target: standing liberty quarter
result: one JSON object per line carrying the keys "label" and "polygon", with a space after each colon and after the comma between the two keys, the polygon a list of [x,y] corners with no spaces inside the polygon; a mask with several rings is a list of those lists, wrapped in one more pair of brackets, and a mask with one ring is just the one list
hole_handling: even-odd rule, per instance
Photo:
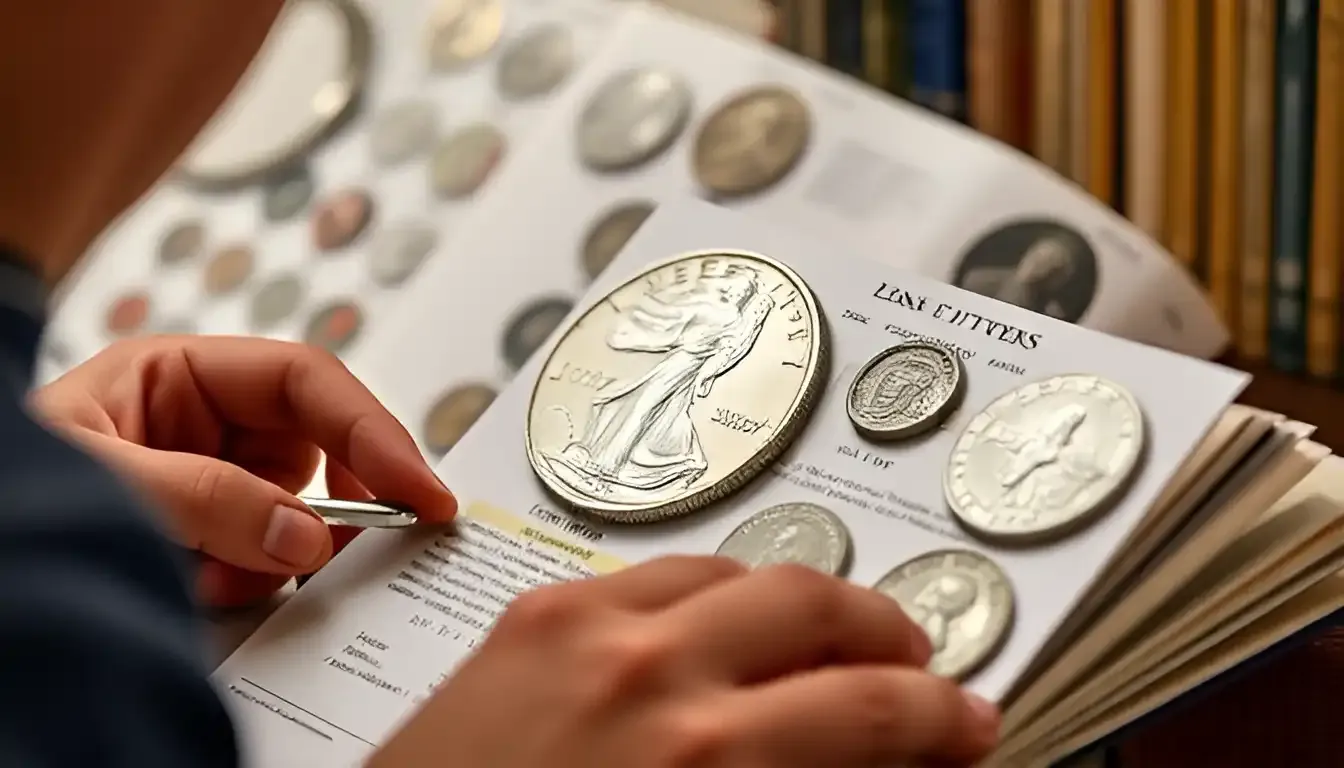
{"label": "standing liberty quarter", "polygon": [[206,229],[201,221],[193,219],[178,223],[167,232],[160,241],[158,251],[158,262],[164,266],[173,266],[197,258],[204,250],[206,239]]}
{"label": "standing liberty quarter", "polygon": [[551,92],[563,82],[573,68],[575,57],[573,36],[567,28],[558,24],[546,24],[529,29],[507,48],[500,58],[496,78],[496,86],[502,96],[508,100],[519,101],[539,97]]}
{"label": "standing liberty quarter", "polygon": [[318,250],[326,252],[343,248],[349,245],[365,231],[372,219],[374,205],[368,193],[359,189],[347,189],[336,193],[320,203],[313,217],[311,226],[314,245]]}
{"label": "standing liberty quarter", "polygon": [[252,248],[241,243],[223,248],[207,264],[204,275],[204,285],[206,294],[213,297],[225,296],[232,293],[241,287],[253,273],[255,258]]}
{"label": "standing liberty quarter", "polygon": [[647,163],[668,149],[684,130],[691,113],[692,95],[684,80],[671,72],[648,69],[619,72],[598,88],[580,114],[576,130],[580,160],[590,169],[602,172],[627,170]]}
{"label": "standing liberty quarter", "polygon": [[845,525],[836,515],[823,507],[811,503],[793,502],[770,507],[756,514],[737,527],[722,543],[716,554],[738,560],[753,569],[778,564],[800,564],[834,576],[842,576],[850,559],[851,538]]}
{"label": "standing liberty quarter", "polygon": [[693,150],[694,173],[700,185],[719,198],[729,198],[757,193],[777,184],[791,172],[804,154],[811,137],[811,118],[807,106],[795,92],[780,86],[759,86],[738,94],[720,107],[704,122],[696,138]]}
{"label": "standing liberty quarter", "polygon": [[503,356],[510,369],[519,370],[560,325],[574,308],[573,301],[562,297],[549,297],[534,301],[517,312],[506,325],[503,341]]}
{"label": "standing liberty quarter", "polygon": [[829,357],[829,334],[812,291],[795,272],[777,261],[749,252],[716,250],[685,254],[645,269],[595,303],[568,326],[542,366],[532,395],[527,424],[527,453],[534,471],[551,492],[577,509],[606,520],[625,523],[655,522],[693,512],[738,490],[776,460],[798,434],[824,386]]}
{"label": "standing liberty quarter", "polygon": [[873,441],[889,441],[913,437],[936,428],[959,406],[965,392],[965,373],[960,357],[938,345],[924,342],[907,342],[882,351],[863,366],[853,380],[847,396],[847,413],[857,431]]}
{"label": "standing liberty quarter", "polygon": [[976,535],[1006,543],[1038,543],[1063,537],[1086,524],[1122,496],[1138,467],[1145,447],[1144,417],[1140,405],[1123,386],[1090,374],[1067,374],[1024,385],[997,398],[969,421],[953,447],[944,475],[944,494],[959,523]]}
{"label": "standing liberty quarter", "polygon": [[270,331],[293,315],[302,301],[304,294],[304,284],[298,276],[292,273],[283,273],[273,277],[253,293],[249,308],[251,328],[260,333]]}
{"label": "standing liberty quarter", "polygon": [[328,305],[316,313],[309,322],[304,337],[305,343],[321,348],[338,355],[347,349],[357,336],[362,328],[363,316],[358,306],[351,301],[339,301]]}
{"label": "standing liberty quarter", "polygon": [[124,294],[116,298],[108,308],[104,321],[105,330],[113,337],[125,337],[137,334],[143,330],[149,317],[151,304],[149,295],[142,291],[136,290]]}
{"label": "standing liberty quarter", "polygon": [[443,73],[458,71],[486,55],[496,46],[502,32],[504,11],[501,0],[439,0],[430,21],[429,52],[430,67],[433,71]]}
{"label": "standing liberty quarter", "polygon": [[414,274],[433,251],[437,242],[437,235],[431,227],[416,223],[404,223],[386,229],[380,233],[369,254],[370,275],[377,285],[388,288],[398,287]]}
{"label": "standing liberty quarter", "polygon": [[462,437],[493,402],[497,394],[492,387],[478,382],[455,387],[443,394],[430,409],[423,426],[423,439],[428,452],[438,456],[446,454]]}
{"label": "standing liberty quarter", "polygon": [[590,227],[582,248],[582,265],[585,273],[590,280],[596,278],[612,261],[655,209],[655,204],[647,201],[633,201],[622,204],[607,212]]}
{"label": "standing liberty quarter", "polygon": [[434,194],[441,199],[459,199],[469,197],[481,187],[501,161],[506,150],[506,138],[496,127],[482,122],[462,128],[446,137],[434,152],[430,164],[430,182]]}
{"label": "standing liberty quarter", "polygon": [[399,165],[427,151],[433,142],[437,131],[437,119],[433,105],[429,102],[413,100],[390,107],[375,118],[370,135],[370,154],[375,163],[387,167]]}
{"label": "standing liberty quarter", "polygon": [[263,186],[263,196],[262,205],[264,218],[270,222],[275,223],[287,221],[301,214],[311,202],[315,187],[312,177],[307,167],[302,164],[296,164],[287,167],[269,177]]}

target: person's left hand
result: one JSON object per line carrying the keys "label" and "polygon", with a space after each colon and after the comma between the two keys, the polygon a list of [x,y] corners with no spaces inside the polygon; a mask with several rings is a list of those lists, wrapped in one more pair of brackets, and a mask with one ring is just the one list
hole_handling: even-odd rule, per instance
{"label": "person's left hand", "polygon": [[333,355],[307,346],[255,338],[162,336],[119,342],[32,395],[39,416],[120,474],[168,513],[167,527],[181,545],[201,552],[197,594],[209,606],[237,606],[264,599],[296,575],[314,572],[355,535],[357,529],[329,527],[294,495],[311,482],[323,451],[326,455],[326,484],[332,498],[396,500],[410,505],[425,522],[448,522],[456,512],[456,501],[426,464],[408,432]]}

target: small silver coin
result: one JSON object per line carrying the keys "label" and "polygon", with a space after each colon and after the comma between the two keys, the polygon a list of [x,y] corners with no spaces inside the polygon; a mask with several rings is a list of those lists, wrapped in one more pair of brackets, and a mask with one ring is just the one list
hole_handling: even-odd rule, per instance
{"label": "small silver coin", "polygon": [[546,24],[529,30],[508,46],[501,56],[497,71],[496,85],[501,95],[506,99],[518,101],[539,97],[551,92],[565,80],[574,67],[575,53],[573,36],[567,28],[558,24]]}
{"label": "small silver coin", "polygon": [[831,575],[842,576],[850,560],[851,538],[845,525],[836,515],[819,505],[797,502],[777,505],[761,511],[738,526],[720,545],[716,554],[738,560],[753,569],[778,564],[800,564]]}
{"label": "small silver coin", "polygon": [[589,279],[594,279],[606,268],[654,211],[656,204],[646,201],[635,201],[622,204],[604,214],[592,225],[585,238],[581,253],[582,268]]}
{"label": "small silver coin", "polygon": [[952,449],[944,475],[945,497],[958,521],[973,534],[1005,543],[1039,543],[1062,537],[1086,525],[1122,495],[1139,466],[1145,445],[1144,417],[1139,403],[1122,386],[1093,375],[1067,374],[1024,385],[997,398],[969,421]]}
{"label": "small silver coin", "polygon": [[463,128],[446,137],[435,150],[430,163],[430,182],[434,194],[442,199],[459,199],[469,197],[477,191],[490,176],[503,158],[507,144],[505,136],[492,125],[481,123]]}
{"label": "small silver coin", "polygon": [[206,242],[206,231],[202,222],[193,219],[178,223],[165,234],[159,243],[158,258],[160,265],[173,266],[197,258],[203,252]]}
{"label": "small silver coin", "polygon": [[389,228],[380,233],[370,252],[370,271],[375,284],[390,288],[399,286],[414,274],[433,251],[437,243],[437,233],[427,225],[408,223]]}
{"label": "small silver coin", "polygon": [[270,279],[252,295],[249,308],[251,328],[259,333],[271,330],[292,316],[298,308],[304,297],[304,282],[294,273],[283,273]]}
{"label": "small silver coin", "polygon": [[433,143],[437,130],[437,119],[433,105],[422,101],[408,101],[396,105],[383,112],[375,118],[370,135],[370,153],[375,163],[387,167],[399,165],[427,151]]}
{"label": "small silver coin", "polygon": [[571,300],[560,297],[551,297],[536,301],[520,310],[507,324],[503,339],[502,353],[507,364],[514,370],[519,370],[560,325],[575,306]]}
{"label": "small silver coin", "polygon": [[874,441],[890,441],[913,437],[936,428],[960,405],[965,389],[965,370],[959,357],[941,346],[925,342],[907,342],[884,350],[867,362],[859,371],[851,384],[847,398],[847,414],[858,433]]}
{"label": "small silver coin", "polygon": [[597,89],[579,116],[577,134],[579,156],[585,167],[602,172],[627,170],[647,163],[671,147],[684,130],[691,114],[692,96],[690,89],[679,75],[662,70],[640,69],[618,73]]}
{"label": "small silver coin", "polygon": [[309,170],[303,165],[289,166],[268,179],[263,186],[262,197],[263,216],[268,221],[274,223],[287,221],[303,213],[307,208],[313,197],[315,186]]}
{"label": "small silver coin", "polygon": [[874,589],[897,602],[908,616],[922,627],[935,650],[927,670],[937,675],[963,681],[994,657],[1010,634],[1015,614],[1015,601],[1010,581],[999,567],[983,555],[967,550],[942,550],[925,554],[898,566],[879,580]]}

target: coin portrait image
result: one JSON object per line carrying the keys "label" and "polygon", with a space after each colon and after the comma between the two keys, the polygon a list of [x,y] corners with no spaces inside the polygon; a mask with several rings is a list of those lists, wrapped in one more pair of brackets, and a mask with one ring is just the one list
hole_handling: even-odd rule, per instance
{"label": "coin portrait image", "polygon": [[551,352],[536,383],[529,412],[528,455],[534,470],[551,491],[579,510],[616,522],[648,522],[687,514],[738,489],[778,456],[801,428],[823,386],[828,358],[827,332],[813,294],[799,276],[773,260],[746,252],[713,251],[685,255],[651,268],[616,289],[574,321]]}
{"label": "coin portrait image", "polygon": [[734,559],[754,569],[779,564],[800,564],[831,575],[842,575],[849,561],[851,541],[847,528],[835,514],[816,504],[794,502],[773,506],[754,515],[736,528],[722,543],[715,554]]}
{"label": "coin portrait image", "polygon": [[206,241],[206,230],[201,222],[193,219],[181,222],[170,228],[160,240],[158,251],[158,260],[161,265],[170,266],[182,263],[198,257],[203,251]]}
{"label": "coin portrait image", "polygon": [[964,392],[965,374],[960,357],[936,344],[921,342],[908,342],[884,350],[863,366],[855,377],[848,394],[847,409],[851,421],[859,432],[873,440],[891,440],[912,437],[935,428],[957,408]]}
{"label": "coin portrait image", "polygon": [[372,198],[361,189],[347,189],[336,193],[321,202],[314,214],[311,225],[314,245],[321,251],[331,251],[346,247],[352,243],[365,231],[372,219],[374,208]]}
{"label": "coin portrait image", "polygon": [[429,66],[434,72],[448,73],[460,70],[489,53],[496,45],[502,32],[504,11],[501,0],[438,0],[429,25]]}
{"label": "coin portrait image", "polygon": [[425,419],[422,436],[426,447],[431,453],[441,456],[447,453],[465,434],[493,402],[497,394],[494,388],[482,383],[472,383],[457,386],[444,393],[431,408]]}
{"label": "coin portrait image", "polygon": [[315,190],[314,182],[306,166],[299,164],[289,166],[270,176],[262,186],[262,203],[263,215],[266,220],[274,223],[287,221],[303,213],[311,201]]}
{"label": "coin portrait image", "polygon": [[496,85],[501,95],[510,100],[519,101],[542,96],[552,91],[566,79],[574,65],[575,51],[573,36],[565,26],[557,24],[545,24],[528,30],[515,40],[501,55],[496,73]]}
{"label": "coin portrait image", "polygon": [[462,128],[445,138],[435,150],[430,162],[431,186],[436,196],[442,199],[460,199],[474,194],[489,177],[503,158],[507,144],[505,136],[492,125],[481,123]]}
{"label": "coin portrait image", "polygon": [[684,130],[691,113],[692,95],[689,87],[679,75],[661,70],[637,69],[615,74],[596,90],[580,113],[576,130],[579,156],[585,166],[600,173],[627,170],[649,162],[671,147]]}
{"label": "coin portrait image", "polygon": [[339,301],[328,305],[317,312],[309,321],[304,336],[305,343],[324,349],[335,354],[339,354],[349,347],[362,329],[363,321],[363,314],[357,305],[348,301]]}
{"label": "coin portrait image", "polygon": [[570,299],[557,296],[542,298],[531,302],[515,313],[506,324],[502,342],[502,353],[506,362],[512,370],[519,370],[560,325],[573,309],[574,305]]}
{"label": "coin portrait image", "polygon": [[633,201],[621,204],[603,214],[591,227],[585,237],[582,249],[582,265],[588,279],[594,279],[606,268],[654,211],[656,205],[647,201]]}
{"label": "coin portrait image", "polygon": [[699,183],[717,197],[733,197],[757,193],[777,184],[791,172],[803,156],[811,138],[811,117],[805,102],[792,90],[779,86],[761,86],[750,89],[731,98],[706,119],[696,137],[693,150],[693,170]]}
{"label": "coin portrait image", "polygon": [[1099,285],[1099,269],[1097,257],[1091,245],[1079,232],[1065,224],[1053,220],[1036,219],[1017,221],[1001,226],[983,237],[966,251],[953,274],[953,284],[967,290],[1075,324],[1082,319],[1095,298]]}
{"label": "coin portrait image", "polygon": [[999,567],[983,555],[965,550],[945,550],[925,554],[898,567],[879,580],[874,589],[896,601],[910,618],[923,628],[935,651],[927,669],[934,674],[963,681],[995,655],[1009,634],[1015,613],[1013,592],[1009,580]]}
{"label": "coin portrait image", "polygon": [[1140,464],[1145,436],[1143,412],[1137,402],[1122,386],[1093,375],[1069,374],[1027,384],[999,397],[969,421],[952,449],[945,472],[944,488],[947,501],[963,526],[978,535],[1007,542],[1037,543],[1070,533],[1103,511],[1123,492]]}

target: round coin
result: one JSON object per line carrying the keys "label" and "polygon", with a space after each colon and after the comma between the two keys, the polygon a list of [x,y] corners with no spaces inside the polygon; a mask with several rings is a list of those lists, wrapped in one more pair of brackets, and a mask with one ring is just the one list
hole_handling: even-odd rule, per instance
{"label": "round coin", "polygon": [[438,241],[435,231],[424,224],[402,224],[381,232],[370,252],[370,272],[375,283],[383,287],[397,287],[410,278],[433,251]]}
{"label": "round coin", "polygon": [[539,97],[552,91],[567,77],[574,65],[575,55],[573,36],[565,26],[557,24],[546,24],[530,29],[509,45],[500,58],[496,80],[497,89],[504,98],[516,101]]}
{"label": "round coin", "polygon": [[699,183],[717,197],[728,198],[757,193],[776,184],[788,175],[802,157],[810,141],[811,119],[807,106],[795,92],[779,86],[761,86],[746,91],[732,98],[706,119],[695,140],[693,151],[694,172]]}
{"label": "round coin", "polygon": [[831,575],[842,575],[848,564],[851,548],[851,538],[843,522],[827,509],[811,503],[784,503],[761,511],[738,526],[721,544],[716,554],[738,560],[753,569],[778,564],[800,564]]}
{"label": "round coin", "polygon": [[504,156],[507,142],[503,134],[492,125],[481,123],[462,128],[443,140],[433,154],[430,165],[431,188],[440,199],[460,199],[474,194],[488,178]]}
{"label": "round coin", "polygon": [[133,291],[117,297],[108,308],[104,321],[105,330],[113,337],[124,337],[136,334],[144,329],[150,313],[150,298],[144,291]]}
{"label": "round coin", "polygon": [[614,522],[651,522],[688,514],[741,488],[785,451],[808,417],[824,385],[829,358],[828,331],[813,293],[800,277],[783,264],[763,256],[740,251],[705,251],[685,254],[649,268],[607,294],[569,325],[543,365],[530,402],[526,440],[530,464],[549,490],[575,508]]}
{"label": "round coin", "polygon": [[493,402],[497,394],[493,388],[485,384],[474,383],[454,387],[441,396],[431,408],[425,420],[423,431],[423,439],[428,452],[441,457],[453,447]]}
{"label": "round coin", "polygon": [[595,279],[611,262],[654,210],[655,204],[645,201],[635,201],[622,204],[606,213],[592,225],[585,238],[582,250],[582,266],[589,279]]}
{"label": "round coin", "polygon": [[311,202],[316,186],[307,167],[301,164],[289,166],[268,178],[263,186],[262,197],[263,216],[268,221],[274,223],[287,221],[301,214]]}
{"label": "round coin", "polygon": [[1061,537],[1081,527],[1115,501],[1125,489],[1139,465],[1144,448],[1144,416],[1139,404],[1122,386],[1092,375],[1068,374],[1028,384],[999,397],[969,421],[953,447],[944,475],[945,497],[958,520],[974,534],[1008,543],[1035,543]]}
{"label": "round coin", "polygon": [[304,294],[304,282],[294,273],[283,273],[273,277],[256,290],[251,299],[249,308],[250,324],[255,332],[268,332],[293,315],[302,301]]}
{"label": "round coin", "polygon": [[913,437],[936,428],[959,406],[965,390],[965,376],[963,364],[958,356],[938,345],[924,342],[907,342],[882,351],[863,366],[854,378],[847,396],[847,414],[858,432],[871,440],[887,441]]}
{"label": "round coin", "polygon": [[498,43],[503,25],[503,3],[499,0],[439,0],[431,19],[428,50],[430,67],[434,71],[443,73],[457,71],[486,55]]}
{"label": "round coin", "polygon": [[377,164],[388,167],[401,164],[427,151],[433,142],[437,131],[437,120],[434,108],[430,103],[422,101],[409,101],[394,106],[383,112],[374,120],[370,135],[370,154]]}
{"label": "round coin", "polygon": [[252,274],[255,262],[253,250],[248,245],[236,244],[225,247],[217,252],[207,265],[204,274],[204,287],[207,295],[216,297],[230,294],[242,286]]}
{"label": "round coin", "polygon": [[879,580],[874,589],[897,602],[908,616],[922,627],[935,649],[927,670],[937,675],[963,681],[992,658],[1002,646],[1011,631],[1015,612],[1013,590],[1007,577],[999,567],[983,555],[965,550],[943,550],[925,554],[897,567]]}
{"label": "round coin", "polygon": [[650,161],[668,149],[683,131],[691,113],[692,94],[684,80],[670,72],[646,69],[625,71],[614,76],[598,88],[580,114],[577,127],[578,152],[583,165],[597,171],[617,171],[630,169]]}
{"label": "round coin", "polygon": [[339,354],[349,347],[362,328],[363,316],[358,306],[349,301],[337,301],[320,310],[310,319],[304,337],[305,343],[324,349],[335,354]]}
{"label": "round coin", "polygon": [[195,219],[181,222],[171,228],[160,241],[158,251],[158,260],[161,265],[172,266],[198,257],[205,247],[206,231],[203,223]]}
{"label": "round coin", "polygon": [[548,297],[533,302],[517,312],[507,324],[504,332],[502,354],[507,364],[514,370],[519,370],[560,325],[574,308],[573,301],[562,297]]}
{"label": "round coin", "polygon": [[321,202],[312,219],[311,227],[314,245],[321,251],[332,251],[348,246],[363,233],[371,221],[374,207],[372,199],[364,190],[348,189],[339,192]]}

